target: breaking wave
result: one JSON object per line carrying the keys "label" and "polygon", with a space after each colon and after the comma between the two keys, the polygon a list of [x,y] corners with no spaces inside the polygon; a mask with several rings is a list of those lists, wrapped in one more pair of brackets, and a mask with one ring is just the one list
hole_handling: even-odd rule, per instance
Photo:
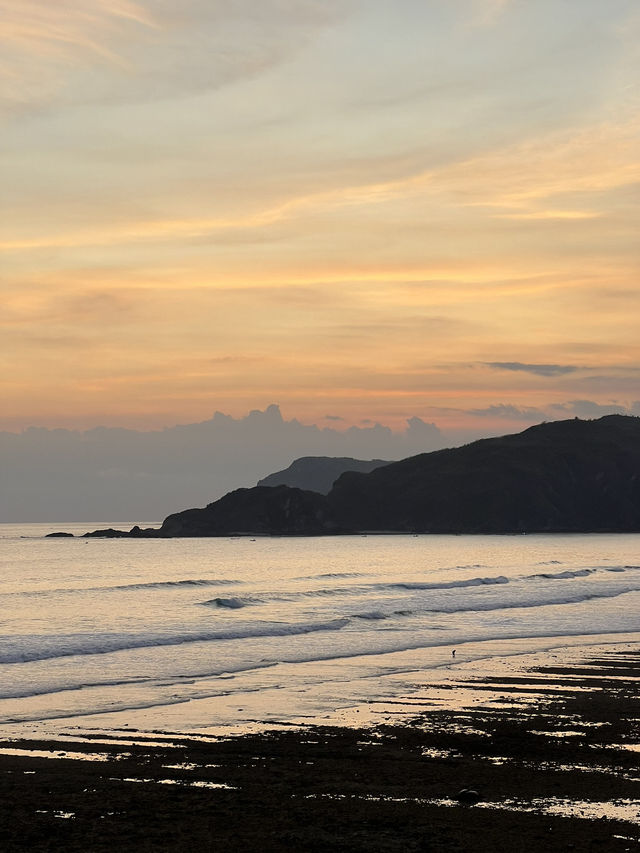
{"label": "breaking wave", "polygon": [[365,577],[370,576],[370,573],[356,572],[329,572],[323,573],[296,577],[296,580],[304,580],[327,579],[350,578]]}
{"label": "breaking wave", "polygon": [[16,649],[15,637],[12,649],[0,650],[0,663],[21,663],[75,656],[97,655],[129,650],[167,646],[179,646],[192,643],[243,639],[293,636],[318,632],[339,630],[349,623],[349,618],[336,618],[325,622],[292,624],[264,623],[235,630],[211,631],[164,635],[156,634],[104,634],[56,636],[47,638],[50,642],[40,643],[39,647]]}
{"label": "breaking wave", "polygon": [[625,589],[577,592],[561,597],[538,598],[525,601],[480,601],[431,603],[411,609],[398,609],[365,611],[318,622],[286,623],[261,623],[239,626],[235,629],[175,634],[100,634],[13,638],[11,645],[0,646],[0,663],[21,663],[77,656],[98,655],[130,650],[168,646],[181,646],[192,643],[295,636],[320,632],[339,632],[357,620],[375,621],[401,617],[409,617],[428,613],[451,614],[470,612],[483,612],[575,604],[595,599],[615,598],[636,591],[635,586]]}
{"label": "breaking wave", "polygon": [[242,581],[222,578],[214,578],[210,579],[188,579],[173,581],[163,581],[127,584],[109,587],[96,587],[95,590],[105,590],[112,589],[117,590],[140,589],[164,589],[162,588],[174,589],[177,587],[202,587],[226,585],[237,585],[242,583]]}
{"label": "breaking wave", "polygon": [[626,589],[594,592],[577,593],[559,598],[541,598],[524,601],[475,601],[467,603],[447,604],[429,604],[423,607],[417,606],[411,609],[392,609],[387,612],[383,610],[350,614],[350,618],[365,620],[380,620],[398,617],[412,617],[432,613],[452,615],[460,613],[485,612],[577,604],[596,599],[609,599],[635,592],[635,587]]}
{"label": "breaking wave", "polygon": [[244,597],[231,597],[227,598],[217,597],[207,601],[201,602],[202,605],[207,606],[214,606],[219,608],[236,609],[241,609],[245,607],[263,603],[263,600],[258,598]]}
{"label": "breaking wave", "polygon": [[596,568],[586,568],[579,570],[569,570],[556,573],[544,573],[528,576],[528,579],[542,578],[545,579],[568,579],[588,576],[598,571]]}
{"label": "breaking wave", "polygon": [[496,576],[494,577],[478,577],[460,581],[440,582],[398,582],[382,585],[386,588],[391,589],[418,590],[431,590],[444,589],[465,588],[481,586],[505,584],[509,584],[509,579],[504,576]]}
{"label": "breaking wave", "polygon": [[181,588],[211,587],[233,585],[242,585],[244,581],[235,579],[219,578],[206,578],[204,579],[186,579],[171,581],[156,581],[110,585],[103,585],[83,587],[68,587],[26,590],[18,592],[0,593],[0,595],[13,596],[19,595],[30,597],[38,597],[50,595],[83,594],[83,593],[129,591],[144,590],[173,590]]}
{"label": "breaking wave", "polygon": [[621,566],[617,567],[594,567],[556,572],[548,572],[517,576],[510,578],[503,575],[470,578],[461,580],[447,581],[396,581],[392,582],[330,588],[323,588],[287,593],[280,596],[278,600],[296,600],[301,598],[354,595],[374,591],[396,591],[400,590],[415,591],[432,591],[452,589],[459,589],[512,584],[524,581],[543,580],[567,580],[585,577],[601,572],[617,573],[640,568],[636,566]]}

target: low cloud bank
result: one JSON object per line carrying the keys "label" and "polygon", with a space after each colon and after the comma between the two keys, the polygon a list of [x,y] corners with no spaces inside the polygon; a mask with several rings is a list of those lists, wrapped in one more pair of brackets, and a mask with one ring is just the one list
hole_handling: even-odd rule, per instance
{"label": "low cloud bank", "polygon": [[578,417],[584,419],[594,419],[613,414],[619,414],[636,416],[640,415],[640,400],[628,405],[614,402],[606,404],[584,399],[580,399],[561,403],[550,404],[544,408],[532,407],[524,407],[505,404],[492,405],[485,408],[467,410],[466,414],[479,417],[497,418],[521,422],[537,423],[545,420],[552,421]]}
{"label": "low cloud bank", "polygon": [[149,432],[112,428],[97,428],[82,432],[58,429],[30,428],[19,434],[0,432],[0,459],[3,487],[0,497],[0,522],[161,521],[168,513],[194,506],[202,506],[239,487],[256,485],[257,480],[290,464],[295,458],[306,455],[348,456],[365,459],[378,458],[393,460],[443,447],[447,439],[436,426],[417,417],[409,418],[405,431],[397,432],[379,424],[346,429],[324,428],[284,419],[277,405],[262,411],[256,410],[239,419],[218,412],[208,421]]}

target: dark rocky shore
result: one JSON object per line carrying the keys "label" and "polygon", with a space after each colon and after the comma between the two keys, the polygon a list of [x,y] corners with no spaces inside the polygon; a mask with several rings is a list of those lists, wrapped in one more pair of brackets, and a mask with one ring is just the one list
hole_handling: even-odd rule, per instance
{"label": "dark rocky shore", "polygon": [[[221,739],[176,736],[168,732],[144,734],[127,730],[109,737],[60,742],[3,741],[0,756],[0,848],[4,851],[69,851],[277,851],[521,851],[631,851],[640,844],[640,778],[637,747],[640,731],[638,688],[640,653],[635,647],[610,653],[586,665],[546,666],[500,679],[474,678],[458,685],[487,699],[468,707],[456,706],[454,683],[450,710],[430,710],[429,686],[409,703],[416,706],[416,718],[369,728],[301,727]],[[101,753],[106,761],[79,761],[76,753]],[[39,749],[67,753],[51,759],[27,753]],[[125,746],[114,741],[125,737],[132,743]]]}

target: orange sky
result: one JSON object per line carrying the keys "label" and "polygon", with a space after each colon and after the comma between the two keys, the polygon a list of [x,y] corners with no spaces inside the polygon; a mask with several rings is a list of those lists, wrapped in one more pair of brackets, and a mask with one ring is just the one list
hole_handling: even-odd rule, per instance
{"label": "orange sky", "polygon": [[638,206],[640,179],[639,11],[633,0],[325,0],[184,0],[179,5],[160,0],[0,0],[3,24],[0,69],[3,187],[0,427],[121,425],[148,428],[207,418],[217,409],[237,416],[276,401],[287,416],[323,424],[328,414],[357,425],[367,418],[397,427],[413,414],[442,426],[511,431],[532,420],[614,410],[640,412]]}

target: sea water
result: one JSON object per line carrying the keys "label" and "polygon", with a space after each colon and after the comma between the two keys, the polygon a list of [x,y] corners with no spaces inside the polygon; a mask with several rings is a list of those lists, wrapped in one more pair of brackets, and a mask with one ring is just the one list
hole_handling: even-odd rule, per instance
{"label": "sea water", "polygon": [[[517,651],[558,645],[578,636],[617,635],[640,631],[640,535],[414,536],[352,536],[308,538],[204,538],[153,540],[123,539],[43,538],[52,525],[0,525],[0,724],[81,720],[117,726],[145,708],[150,725],[188,728],[236,722],[247,713],[269,719],[318,715],[339,707],[409,689],[417,671],[493,653],[496,646]],[[78,534],[102,524],[56,527]]]}

